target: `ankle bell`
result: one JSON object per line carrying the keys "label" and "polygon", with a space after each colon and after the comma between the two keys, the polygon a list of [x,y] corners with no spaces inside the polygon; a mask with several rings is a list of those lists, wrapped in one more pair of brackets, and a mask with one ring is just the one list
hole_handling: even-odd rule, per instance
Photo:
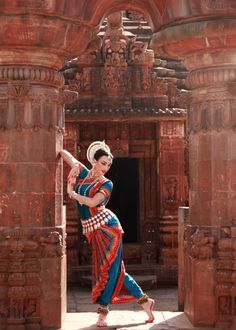
{"label": "ankle bell", "polygon": [[97,314],[101,314],[105,316],[109,313],[109,311],[108,307],[104,306],[99,306],[97,309]]}
{"label": "ankle bell", "polygon": [[150,297],[146,294],[143,294],[137,301],[137,303],[141,305],[147,302],[148,302],[149,298]]}

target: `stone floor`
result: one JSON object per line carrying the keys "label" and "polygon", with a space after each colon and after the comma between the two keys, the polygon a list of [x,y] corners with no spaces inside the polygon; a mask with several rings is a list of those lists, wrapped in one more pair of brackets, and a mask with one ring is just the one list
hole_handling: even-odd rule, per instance
{"label": "stone floor", "polygon": [[[163,288],[161,289],[151,290],[147,292],[150,296],[156,300],[155,311],[155,321],[150,324],[145,324],[145,314],[135,302],[121,305],[113,305],[111,306],[108,320],[109,326],[102,329],[119,330],[169,330],[212,330],[209,328],[201,328],[193,327],[183,312],[178,312],[177,295],[177,288]],[[100,329],[95,326],[97,317],[96,312],[96,306],[91,303],[90,289],[84,288],[74,288],[72,289],[68,289],[68,312],[66,316],[65,325],[61,330],[91,330]]]}

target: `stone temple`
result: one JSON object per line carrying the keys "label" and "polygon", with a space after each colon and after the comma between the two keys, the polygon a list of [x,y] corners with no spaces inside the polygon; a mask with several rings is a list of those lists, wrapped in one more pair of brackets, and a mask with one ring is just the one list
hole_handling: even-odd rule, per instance
{"label": "stone temple", "polygon": [[0,0],[0,245],[0,330],[61,329],[66,313],[66,287],[86,282],[91,269],[90,251],[81,230],[74,204],[66,195],[66,179],[69,168],[61,162],[59,151],[64,148],[86,163],[86,149],[93,140],[105,140],[111,148],[116,160],[108,174],[114,183],[114,191],[109,206],[124,222],[124,259],[130,273],[150,275],[155,279],[152,286],[178,284],[179,308],[183,310],[193,325],[234,329],[236,325],[236,46],[236,3],[232,0],[52,0]]}

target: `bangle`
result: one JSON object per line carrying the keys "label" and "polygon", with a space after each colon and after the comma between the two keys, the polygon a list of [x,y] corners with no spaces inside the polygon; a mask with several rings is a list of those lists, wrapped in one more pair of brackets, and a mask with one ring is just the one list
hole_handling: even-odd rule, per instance
{"label": "bangle", "polygon": [[76,195],[78,195],[74,192],[76,191],[73,191],[69,194],[70,198],[71,198]]}

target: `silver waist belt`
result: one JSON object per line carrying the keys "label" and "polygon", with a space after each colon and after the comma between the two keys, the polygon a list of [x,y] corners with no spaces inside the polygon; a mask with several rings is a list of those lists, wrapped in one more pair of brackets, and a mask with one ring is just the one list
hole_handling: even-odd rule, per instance
{"label": "silver waist belt", "polygon": [[93,231],[98,229],[101,225],[105,225],[112,217],[113,213],[110,210],[106,209],[98,213],[94,216],[85,220],[83,220],[81,221],[83,229],[83,234],[85,234],[89,232],[93,232]]}

